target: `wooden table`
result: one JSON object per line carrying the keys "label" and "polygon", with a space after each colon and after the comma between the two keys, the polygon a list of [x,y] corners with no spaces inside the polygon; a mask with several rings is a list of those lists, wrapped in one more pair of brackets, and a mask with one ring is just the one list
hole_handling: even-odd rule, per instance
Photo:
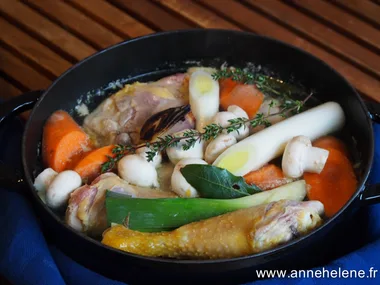
{"label": "wooden table", "polygon": [[273,0],[196,0],[69,0],[65,1],[47,0],[32,0],[26,1],[0,0],[0,98],[9,99],[26,91],[47,88],[51,82],[73,64],[97,51],[127,39],[166,30],[197,28],[218,28],[248,31],[276,38],[306,50],[328,63],[350,81],[363,96],[380,101],[380,0],[291,0],[287,1]]}

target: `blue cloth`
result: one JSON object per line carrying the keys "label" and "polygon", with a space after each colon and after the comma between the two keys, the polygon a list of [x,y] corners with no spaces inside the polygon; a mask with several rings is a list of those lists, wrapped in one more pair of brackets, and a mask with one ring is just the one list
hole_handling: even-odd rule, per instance
{"label": "blue cloth", "polygon": [[[120,285],[125,284],[104,277],[83,267],[72,260],[52,245],[47,244],[30,204],[22,195],[5,189],[0,189],[0,273],[15,285],[24,284],[42,285],[78,284]],[[380,270],[380,204],[362,208],[351,223],[352,229],[346,233],[346,239],[342,240],[343,248],[339,258],[326,264],[325,269],[366,270],[365,274],[369,274],[370,267]],[[22,125],[17,121],[7,122],[0,133],[0,160],[18,167],[20,144]],[[299,284],[303,285],[316,284],[380,284],[380,273],[377,272],[378,279],[313,279],[307,278],[291,279],[287,278],[283,279],[276,278],[257,281],[254,284]],[[376,145],[376,155],[370,182],[375,183],[380,183],[380,125],[375,125]]]}

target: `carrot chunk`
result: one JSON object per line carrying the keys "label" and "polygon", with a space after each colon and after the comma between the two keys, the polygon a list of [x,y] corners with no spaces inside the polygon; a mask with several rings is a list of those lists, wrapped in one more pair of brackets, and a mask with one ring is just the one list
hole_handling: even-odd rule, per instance
{"label": "carrot chunk", "polygon": [[357,187],[357,180],[351,163],[342,150],[342,145],[335,140],[331,140],[323,139],[324,140],[317,141],[313,144],[314,146],[327,149],[329,152],[329,156],[323,170],[320,174],[310,173],[305,173],[304,178],[306,182],[310,187],[308,193],[308,198],[311,200],[318,200],[324,204],[326,217],[331,217],[341,209],[345,205],[355,192]]}
{"label": "carrot chunk", "polygon": [[255,171],[250,172],[244,176],[245,182],[248,184],[254,184],[263,190],[269,190],[278,187],[287,183],[287,180],[284,175],[280,168],[273,164],[269,164]]}
{"label": "carrot chunk", "polygon": [[106,146],[92,151],[87,154],[82,160],[80,160],[73,170],[77,172],[81,176],[82,180],[85,180],[88,184],[101,174],[101,165],[107,161],[107,156],[113,156],[112,151],[115,145],[109,145],[111,146]]}
{"label": "carrot chunk", "polygon": [[322,137],[313,142],[313,146],[320,147],[318,148],[328,149],[332,148],[341,152],[346,156],[348,156],[348,152],[346,147],[344,143],[340,140],[332,136],[326,136]]}
{"label": "carrot chunk", "polygon": [[46,166],[51,168],[58,172],[69,169],[72,164],[82,157],[84,152],[90,147],[90,141],[88,136],[73,119],[67,112],[60,110],[53,113],[49,118],[45,124],[43,132],[42,145],[42,152],[43,160]]}
{"label": "carrot chunk", "polygon": [[236,105],[242,108],[248,114],[249,118],[253,118],[256,114],[264,100],[264,95],[253,85],[239,84],[229,79],[234,83],[226,82],[221,85],[221,91],[220,102],[222,109],[226,110],[230,105]]}

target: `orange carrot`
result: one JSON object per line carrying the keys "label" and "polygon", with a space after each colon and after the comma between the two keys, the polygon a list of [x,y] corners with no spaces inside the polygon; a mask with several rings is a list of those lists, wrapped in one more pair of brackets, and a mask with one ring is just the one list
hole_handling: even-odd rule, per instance
{"label": "orange carrot", "polygon": [[313,142],[313,146],[320,147],[318,148],[328,149],[332,148],[341,152],[345,155],[348,156],[348,152],[346,147],[344,143],[340,140],[332,136],[326,136],[322,137]]}
{"label": "orange carrot", "polygon": [[256,114],[264,100],[264,95],[253,85],[242,84],[238,84],[232,88],[233,84],[231,83],[226,83],[226,87],[222,87],[221,92],[220,101],[221,107],[225,110],[231,105],[236,105],[242,108],[248,114],[249,118],[253,118]]}
{"label": "orange carrot", "polygon": [[305,173],[304,178],[306,182],[310,187],[308,193],[308,198],[311,200],[318,200],[324,204],[326,216],[330,217],[337,213],[352,196],[355,193],[357,185],[357,180],[351,163],[344,153],[341,150],[341,145],[335,140],[322,140],[314,143],[313,146],[324,148],[329,151],[329,155],[323,170],[320,174],[310,173]]}
{"label": "orange carrot", "polygon": [[67,169],[81,157],[85,151],[90,145],[90,141],[88,136],[73,119],[67,112],[60,110],[53,113],[49,118],[45,124],[43,132],[42,146],[42,154],[44,163],[56,171],[60,172]]}
{"label": "orange carrot", "polygon": [[250,172],[244,176],[245,182],[249,184],[254,184],[263,190],[269,190],[278,187],[287,183],[287,180],[284,175],[280,168],[273,164],[269,164],[255,171]]}
{"label": "orange carrot", "polygon": [[82,180],[84,180],[89,183],[101,174],[101,165],[107,161],[107,156],[113,156],[112,151],[115,145],[109,145],[111,146],[106,146],[92,151],[87,154],[82,160],[80,160],[73,170],[77,172],[81,176]]}
{"label": "orange carrot", "polygon": [[230,78],[225,78],[227,79],[222,79],[219,81],[220,87],[220,99],[223,100],[224,98],[228,98],[233,89],[239,84],[238,82],[233,80]]}

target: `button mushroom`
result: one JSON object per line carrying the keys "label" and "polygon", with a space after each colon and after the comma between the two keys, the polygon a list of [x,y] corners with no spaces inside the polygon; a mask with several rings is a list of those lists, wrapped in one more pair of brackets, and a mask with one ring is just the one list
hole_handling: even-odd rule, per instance
{"label": "button mushroom", "polygon": [[[271,123],[273,125],[281,121],[285,120],[285,116],[275,115],[273,114],[280,113],[281,109],[281,104],[279,100],[275,99],[266,99],[262,104],[259,109],[257,113],[259,114],[263,114],[265,116],[270,116],[268,117],[267,117],[267,121]],[[251,130],[251,133],[255,133],[265,128],[263,125],[261,125],[256,127]]]}
{"label": "button mushroom", "polygon": [[304,136],[296,136],[290,140],[287,144],[283,155],[282,162],[282,168],[284,173],[287,177],[294,178],[298,178],[302,176],[304,172],[318,173],[319,175],[323,169],[329,155],[329,151],[321,148],[312,147],[311,141],[308,137]]}
{"label": "button mushroom", "polygon": [[197,190],[189,184],[182,174],[180,170],[182,168],[190,164],[202,164],[206,165],[207,164],[204,160],[195,158],[186,158],[181,160],[176,164],[176,165],[172,174],[171,179],[171,183],[172,191],[179,195],[181,197],[192,198],[197,197],[199,196]]}
{"label": "button mushroom", "polygon": [[132,184],[143,187],[159,187],[157,176],[157,172],[153,164],[149,163],[145,158],[138,154],[131,154],[124,157],[119,161],[117,166],[120,177],[129,183]]}
{"label": "button mushroom", "polygon": [[205,153],[205,158],[206,162],[211,163],[213,163],[219,155],[223,152],[229,147],[236,143],[237,141],[235,137],[231,134],[221,134],[215,139],[210,142],[207,147]]}
{"label": "button mushroom", "polygon": [[62,207],[68,201],[70,193],[82,185],[82,180],[80,176],[77,172],[70,170],[66,170],[59,173],[52,181],[48,187],[46,191],[46,203],[50,208],[54,209],[58,209]]}
{"label": "button mushroom", "polygon": [[58,174],[58,173],[51,168],[47,168],[41,172],[36,178],[34,182],[34,186],[35,188],[38,192],[42,192],[46,191],[49,186],[53,180]]}
{"label": "button mushroom", "polygon": [[[223,127],[227,127],[230,123],[229,120],[235,119],[239,117],[234,114],[235,113],[225,111],[223,112],[218,112],[214,117],[213,116],[212,123],[217,124]],[[237,140],[241,140],[245,138],[249,135],[249,130],[248,126],[242,126],[236,131],[234,131],[229,134],[233,135]],[[225,130],[224,133],[227,133],[227,130]]]}
{"label": "button mushroom", "polygon": [[[160,165],[162,161],[162,157],[161,153],[156,153],[156,154],[153,159],[153,160],[149,162],[151,164],[156,168]],[[147,156],[147,152],[151,151],[150,150],[148,147],[144,147],[136,150],[136,153],[140,155],[142,157],[147,161],[148,161]]]}
{"label": "button mushroom", "polygon": [[236,105],[230,105],[227,109],[227,111],[232,113],[238,117],[239,118],[244,118],[248,119],[249,118],[247,113],[240,107]]}
{"label": "button mushroom", "polygon": [[[187,150],[183,150],[183,146],[185,143],[186,139],[182,139],[175,147],[170,147],[166,149],[166,152],[170,161],[174,164],[177,164],[181,159],[188,158],[194,158],[203,159],[204,145],[204,141],[198,141],[194,144],[195,145]],[[175,134],[173,135],[178,137],[183,135],[183,131]]]}

